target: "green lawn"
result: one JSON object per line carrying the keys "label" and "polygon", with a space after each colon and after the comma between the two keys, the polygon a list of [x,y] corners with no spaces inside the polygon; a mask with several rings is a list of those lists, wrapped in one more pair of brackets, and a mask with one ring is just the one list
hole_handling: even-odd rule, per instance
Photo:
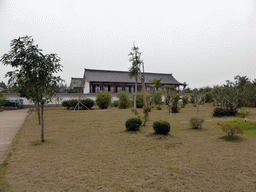
{"label": "green lawn", "polygon": [[[27,117],[13,144],[6,160],[1,166],[1,181],[2,191],[137,191],[239,191],[256,191],[256,141],[255,132],[241,135],[238,140],[231,142],[221,139],[225,135],[218,124],[241,117],[226,117],[218,118],[212,117],[213,105],[207,104],[202,107],[197,115],[194,106],[188,104],[180,113],[169,116],[167,108],[160,110],[152,109],[146,126],[136,133],[125,132],[125,123],[127,119],[135,116],[130,109],[121,109],[113,108],[102,110],[95,108],[90,111],[73,111],[62,108],[46,108],[45,115],[45,143],[40,144],[40,127],[37,123],[37,117],[35,111]],[[153,134],[153,122],[158,120],[167,120],[171,125],[171,130],[168,136],[161,136]],[[201,130],[192,130],[189,124],[190,117],[198,116],[206,121]],[[250,109],[248,120],[256,120],[256,109]],[[138,109],[142,117],[142,110]]]}

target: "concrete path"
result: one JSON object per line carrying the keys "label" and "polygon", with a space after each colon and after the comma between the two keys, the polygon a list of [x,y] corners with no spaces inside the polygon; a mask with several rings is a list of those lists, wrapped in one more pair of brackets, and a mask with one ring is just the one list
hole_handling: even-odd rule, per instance
{"label": "concrete path", "polygon": [[22,109],[18,110],[6,110],[2,112],[0,112],[0,164],[4,161],[5,157],[9,150],[11,146],[12,142],[16,135],[18,131],[21,127],[25,119],[28,114],[28,109]]}

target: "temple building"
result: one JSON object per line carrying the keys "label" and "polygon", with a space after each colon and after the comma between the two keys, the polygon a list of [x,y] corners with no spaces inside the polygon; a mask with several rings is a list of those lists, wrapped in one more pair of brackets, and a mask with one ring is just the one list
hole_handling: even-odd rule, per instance
{"label": "temple building", "polygon": [[[129,71],[120,71],[104,70],[88,69],[84,69],[84,74],[83,78],[71,78],[71,82],[70,87],[72,89],[77,89],[86,94],[93,93],[97,93],[101,91],[111,92],[112,93],[116,93],[120,91],[126,91],[130,93],[133,93],[135,89],[135,78],[129,78]],[[181,90],[179,86],[185,85],[177,81],[171,74],[163,73],[145,73],[145,83],[147,91],[151,91],[153,88],[148,85],[152,84],[153,79],[162,79],[159,85],[160,88],[165,85],[174,85],[177,90]],[[138,91],[142,91],[142,85],[138,77]]]}

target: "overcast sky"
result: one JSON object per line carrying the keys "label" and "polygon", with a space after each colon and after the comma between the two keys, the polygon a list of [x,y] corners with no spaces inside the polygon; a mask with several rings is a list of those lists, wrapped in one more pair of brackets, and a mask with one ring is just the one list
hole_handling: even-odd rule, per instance
{"label": "overcast sky", "polygon": [[[69,86],[71,77],[83,77],[84,68],[127,71],[131,64],[128,56],[134,41],[142,53],[141,57],[145,64],[145,72],[171,73],[180,82],[186,82],[190,88],[225,84],[225,80],[233,80],[235,75],[246,76],[252,79],[256,78],[256,0],[163,0],[159,1],[153,0],[107,0],[42,0],[0,0],[0,56],[9,51],[11,40],[22,36],[32,36],[44,53],[56,53],[60,57],[63,68],[63,72],[59,74]],[[13,69],[0,64],[0,81],[8,82],[4,76],[6,72]]]}

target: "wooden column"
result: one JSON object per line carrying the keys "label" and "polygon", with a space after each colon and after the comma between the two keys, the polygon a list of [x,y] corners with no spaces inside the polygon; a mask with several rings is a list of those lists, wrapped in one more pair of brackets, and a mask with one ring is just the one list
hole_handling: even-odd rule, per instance
{"label": "wooden column", "polygon": [[90,93],[94,92],[93,91],[93,86],[94,85],[90,84]]}

